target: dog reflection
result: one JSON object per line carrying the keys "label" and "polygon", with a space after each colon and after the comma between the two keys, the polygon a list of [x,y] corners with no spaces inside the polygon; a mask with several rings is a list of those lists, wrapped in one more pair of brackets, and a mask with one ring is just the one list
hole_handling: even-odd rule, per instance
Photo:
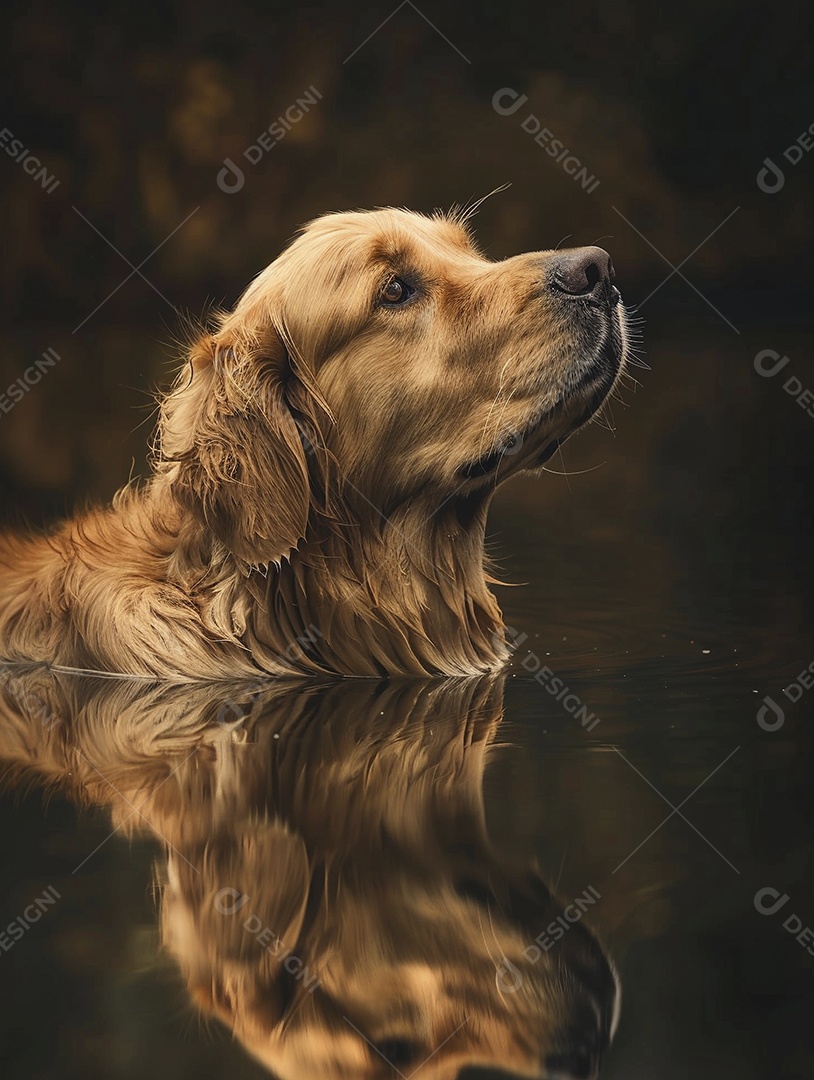
{"label": "dog reflection", "polygon": [[227,702],[221,688],[149,688],[110,682],[91,688],[37,671],[1,680],[0,754],[15,773],[31,771],[84,800],[108,806],[122,831],[148,831],[163,842],[161,926],[163,944],[179,965],[197,1006],[226,1023],[249,1052],[282,1080],[333,1077],[370,1078],[421,1075],[422,1080],[484,1076],[595,1077],[615,1023],[617,991],[610,963],[592,935],[578,923],[547,953],[528,945],[562,911],[534,869],[508,865],[488,842],[482,792],[483,774],[502,716],[501,678],[385,683],[363,680],[297,689],[234,687]]}

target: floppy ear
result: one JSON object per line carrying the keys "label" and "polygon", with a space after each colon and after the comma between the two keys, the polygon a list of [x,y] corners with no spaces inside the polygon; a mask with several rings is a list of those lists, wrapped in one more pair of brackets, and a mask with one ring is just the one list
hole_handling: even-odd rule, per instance
{"label": "floppy ear", "polygon": [[165,458],[177,464],[172,483],[177,497],[238,559],[249,566],[280,562],[306,534],[310,503],[308,463],[300,434],[285,397],[286,381],[290,374],[287,349],[276,333],[270,330],[267,341],[243,340],[230,335],[206,336],[190,352],[192,375],[170,395],[163,409],[161,447]]}
{"label": "floppy ear", "polygon": [[202,850],[189,852],[192,862],[169,855],[167,884],[162,897],[162,936],[164,946],[176,957],[187,979],[189,990],[198,1005],[234,1026],[240,1026],[248,1009],[274,1027],[282,1018],[291,1000],[291,971],[301,974],[307,945],[301,938],[311,878],[311,872],[304,842],[278,821],[264,821],[212,837]]}

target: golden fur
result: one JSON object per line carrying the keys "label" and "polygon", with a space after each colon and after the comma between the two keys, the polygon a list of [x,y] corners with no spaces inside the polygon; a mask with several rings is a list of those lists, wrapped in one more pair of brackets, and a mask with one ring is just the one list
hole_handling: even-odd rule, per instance
{"label": "golden fur", "polygon": [[[538,470],[565,438],[597,411],[624,365],[627,336],[623,308],[566,302],[544,282],[565,252],[535,252],[495,262],[479,254],[461,219],[389,210],[328,215],[317,220],[249,286],[235,308],[191,348],[188,363],[161,405],[153,474],[142,486],[124,488],[109,507],[74,517],[44,537],[8,536],[0,540],[0,657],[184,680],[228,678],[247,674],[466,675],[497,669],[507,658],[501,614],[484,569],[484,531],[489,502],[498,483],[517,472]],[[418,283],[414,302],[386,310],[381,293],[394,274]]]}
{"label": "golden fur", "polygon": [[543,1076],[545,1059],[582,1046],[594,1076],[615,1024],[617,989],[608,959],[583,923],[576,923],[551,951],[529,950],[536,936],[562,911],[534,867],[500,857],[488,839],[483,804],[483,777],[502,719],[502,677],[444,680],[348,680],[298,689],[226,683],[222,689],[83,680],[30,670],[0,674],[0,759],[18,781],[29,775],[80,800],[108,808],[122,833],[152,835],[165,852],[159,867],[162,943],[180,969],[194,1003],[229,1026],[243,1045],[281,1080],[375,1079],[399,1074],[430,1080],[453,1080],[466,1065],[496,1065],[518,1076]]}

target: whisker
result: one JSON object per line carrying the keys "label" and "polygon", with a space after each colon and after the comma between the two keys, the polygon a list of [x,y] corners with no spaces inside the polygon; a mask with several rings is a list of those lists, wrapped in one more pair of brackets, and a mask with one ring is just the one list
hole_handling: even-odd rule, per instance
{"label": "whisker", "polygon": [[606,462],[602,462],[591,467],[582,470],[567,472],[562,472],[551,469],[546,466],[542,467],[543,471],[553,475],[569,477],[570,476],[578,476],[595,471],[608,463]]}
{"label": "whisker", "polygon": [[482,913],[480,908],[478,908],[478,922],[483,944],[488,956],[495,968],[496,975],[500,969],[500,965],[495,960],[485,934],[482,919]]}
{"label": "whisker", "polygon": [[479,443],[478,454],[481,457],[484,447],[484,442],[491,417],[494,409],[503,391],[503,383],[506,371],[511,361],[511,357],[504,363],[499,376],[499,387],[496,395],[491,404],[485,420]]}
{"label": "whisker", "polygon": [[452,213],[453,218],[465,227],[476,214],[485,201],[494,195],[501,193],[506,190],[511,186],[511,182],[505,182],[469,204],[462,207],[458,213]]}
{"label": "whisker", "polygon": [[566,483],[570,494],[573,494],[570,484],[569,479],[569,475],[565,467],[565,464],[562,447],[562,444],[560,443],[557,448],[557,452],[562,465],[564,470],[565,470],[562,475],[564,475],[566,479]]}
{"label": "whisker", "polygon": [[499,416],[497,421],[496,428],[499,433],[503,427],[503,418],[509,405],[517,391],[516,387],[504,398]]}

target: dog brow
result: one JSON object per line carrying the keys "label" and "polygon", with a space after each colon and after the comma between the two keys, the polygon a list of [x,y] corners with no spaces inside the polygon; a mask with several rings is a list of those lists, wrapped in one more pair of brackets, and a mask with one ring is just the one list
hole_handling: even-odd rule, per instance
{"label": "dog brow", "polygon": [[395,268],[415,265],[416,261],[415,243],[405,244],[401,241],[384,237],[377,237],[374,241],[371,253],[371,261],[376,264]]}

